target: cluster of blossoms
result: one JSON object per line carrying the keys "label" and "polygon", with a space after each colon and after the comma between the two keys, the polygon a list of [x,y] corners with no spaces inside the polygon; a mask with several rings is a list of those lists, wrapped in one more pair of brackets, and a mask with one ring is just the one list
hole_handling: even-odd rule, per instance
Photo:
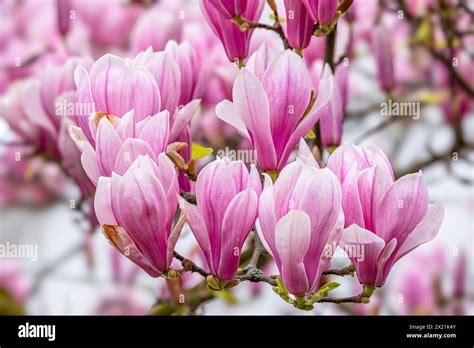
{"label": "cluster of blossoms", "polygon": [[[243,162],[217,158],[200,170],[194,188],[196,204],[188,202],[181,196],[177,170],[167,154],[168,149],[178,138],[197,106],[177,108],[177,94],[172,102],[159,93],[179,85],[179,68],[175,77],[164,67],[167,53],[146,51],[129,61],[110,56],[103,57],[85,74],[76,79],[78,86],[76,99],[92,98],[95,112],[78,122],[82,127],[71,127],[71,134],[82,153],[82,164],[92,182],[97,185],[95,197],[95,212],[105,235],[116,248],[152,276],[169,276],[176,244],[185,221],[189,224],[204,255],[208,273],[222,285],[236,279],[242,248],[253,227],[277,264],[282,283],[289,293],[299,297],[318,292],[321,273],[329,268],[332,255],[327,253],[327,247],[338,245],[349,250],[352,245],[362,246],[363,258],[351,258],[360,281],[371,289],[382,286],[395,262],[417,246],[432,239],[438,231],[444,211],[439,203],[429,207],[427,189],[420,174],[410,174],[395,181],[390,163],[380,149],[343,145],[329,157],[326,168],[320,168],[303,138],[312,128],[330,101],[333,81],[331,75],[321,78],[317,96],[312,103],[310,75],[301,57],[290,51],[275,52],[264,44],[250,58],[235,80],[231,102],[226,100],[216,106],[217,115],[249,140],[257,155],[258,168],[252,165],[249,171]],[[289,157],[299,142],[298,158],[288,164]],[[262,189],[259,171],[267,172]],[[182,214],[172,226],[179,205]],[[76,70],[76,78],[83,71],[81,67]],[[170,67],[174,61],[168,55]],[[147,66],[151,61],[159,66]],[[154,77],[169,73],[163,78]],[[134,74],[142,76],[134,80]]]}
{"label": "cluster of blossoms", "polygon": [[[19,70],[5,63],[0,71],[1,113],[17,136],[64,170],[94,207],[90,222],[99,226],[112,246],[151,276],[172,280],[188,270],[206,276],[210,289],[222,290],[245,280],[269,282],[281,297],[301,309],[310,309],[315,302],[322,302],[335,284],[323,282],[337,248],[344,249],[350,261],[349,273],[356,273],[363,290],[358,302],[367,301],[375,289],[384,285],[395,263],[418,246],[433,239],[440,229],[444,212],[441,203],[430,204],[427,189],[420,171],[396,177],[389,160],[379,147],[343,144],[343,123],[350,94],[348,60],[355,56],[355,43],[363,42],[370,47],[380,90],[387,97],[400,95],[407,87],[401,83],[427,77],[430,69],[406,69],[407,56],[396,51],[394,46],[412,35],[406,23],[384,15],[384,8],[371,1],[284,0],[283,21],[273,0],[199,0],[199,7],[163,2],[145,10],[145,6],[120,6],[119,1],[97,2],[90,8],[80,1],[66,0],[57,3],[57,25],[45,47],[30,47],[23,60],[34,60],[38,52],[49,52],[40,61]],[[195,154],[203,132],[211,145],[231,143],[256,154],[256,162],[248,166],[243,161]],[[267,278],[255,263],[241,269],[243,250],[251,235],[256,246],[260,242],[275,262],[279,275]],[[460,61],[453,73],[443,63],[437,64],[436,86],[441,90],[473,71],[462,48],[456,48]],[[15,47],[29,46],[38,22],[14,37],[7,34],[19,31],[13,20],[0,35],[2,53],[10,58]],[[459,83],[455,110],[446,99],[441,102],[449,121],[463,117],[473,106],[469,87]],[[200,267],[175,251],[183,227],[191,230],[203,255]],[[407,15],[414,17],[436,5],[427,0],[418,8],[409,8]],[[259,23],[266,5],[273,13],[274,25]],[[275,36],[262,36],[261,27]],[[109,13],[108,20],[100,20],[103,12]],[[67,20],[73,11],[78,20]],[[35,9],[27,6],[25,17]],[[156,31],[158,21],[163,28]]]}

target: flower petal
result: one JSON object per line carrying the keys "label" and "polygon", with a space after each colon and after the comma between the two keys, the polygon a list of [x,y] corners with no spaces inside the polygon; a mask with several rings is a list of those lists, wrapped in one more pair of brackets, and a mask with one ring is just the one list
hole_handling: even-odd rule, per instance
{"label": "flower petal", "polygon": [[101,225],[117,225],[115,217],[113,213],[111,199],[111,177],[100,177],[97,186],[97,188],[94,199],[94,206],[97,219]]}
{"label": "flower petal", "polygon": [[277,159],[271,132],[269,100],[261,83],[247,68],[242,68],[235,82],[233,89],[233,100],[238,114],[245,124],[255,148],[260,166],[263,170],[276,169]]}
{"label": "flower petal", "polygon": [[233,278],[239,264],[241,249],[255,221],[257,214],[258,200],[257,195],[253,189],[247,189],[240,192],[233,198],[226,211],[223,222],[222,233],[220,258],[218,270],[218,277],[223,280],[229,280]]}
{"label": "flower petal", "polygon": [[275,246],[281,262],[280,271],[280,275],[284,284],[291,294],[296,295],[304,295],[309,289],[309,285],[303,261],[310,244],[311,233],[310,218],[305,212],[298,210],[292,210],[277,223],[275,233]]}

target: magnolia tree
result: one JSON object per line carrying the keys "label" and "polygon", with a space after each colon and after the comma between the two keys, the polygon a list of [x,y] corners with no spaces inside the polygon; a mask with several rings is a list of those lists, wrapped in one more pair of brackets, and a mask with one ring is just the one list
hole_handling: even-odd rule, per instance
{"label": "magnolia tree", "polygon": [[[472,110],[472,65],[466,51],[472,9],[460,1],[437,1],[286,0],[278,3],[272,0],[199,0],[199,7],[171,2],[152,6],[151,2],[135,1],[124,9],[113,2],[93,5],[100,11],[115,11],[117,17],[103,28],[93,18],[93,12],[72,1],[57,1],[58,31],[50,47],[61,46],[45,68],[27,74],[6,91],[2,112],[22,144],[58,163],[82,191],[82,209],[92,232],[98,226],[112,246],[153,278],[165,277],[168,290],[149,310],[149,314],[189,314],[228,289],[251,282],[273,288],[276,302],[282,299],[298,309],[308,311],[325,302],[369,304],[373,294],[383,287],[395,264],[417,247],[435,238],[443,221],[444,209],[440,202],[431,203],[421,168],[467,148],[461,125],[462,117]],[[424,104],[438,104],[443,108],[446,124],[455,130],[456,141],[446,152],[402,171],[393,169],[390,159],[375,145],[358,145],[363,139],[399,120],[394,117],[369,130],[352,143],[342,143],[344,121],[348,116],[349,84],[356,43],[363,43],[372,54],[378,86],[388,100],[380,110],[394,116],[419,116],[420,102],[411,102],[405,97],[413,92],[413,81],[426,81],[431,68],[436,69],[433,91],[420,98]],[[339,286],[337,276],[356,275],[362,290],[347,297],[336,297],[330,292]],[[176,249],[182,230],[190,229],[200,250],[186,255]],[[348,264],[341,268],[333,268],[332,257],[343,250]],[[420,68],[409,64],[416,51],[425,56]],[[410,49],[397,49],[395,43],[410,39]],[[219,151],[215,157],[212,150],[232,145],[234,150]],[[129,44],[117,39],[131,31]],[[194,273],[203,279],[189,281],[189,273]],[[18,78],[5,69],[5,76],[13,81]],[[84,53],[73,51],[83,42]],[[440,98],[441,91],[454,97]],[[81,26],[89,31],[82,37]],[[75,13],[81,21],[70,20]],[[33,56],[31,65],[39,64]]]}

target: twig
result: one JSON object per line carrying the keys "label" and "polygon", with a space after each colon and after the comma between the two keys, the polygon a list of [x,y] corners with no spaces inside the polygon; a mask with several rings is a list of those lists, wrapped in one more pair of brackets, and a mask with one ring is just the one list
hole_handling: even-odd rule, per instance
{"label": "twig", "polygon": [[211,274],[207,272],[203,269],[198,266],[192,261],[179,254],[178,252],[174,251],[174,255],[176,259],[177,259],[182,262],[181,263],[185,272],[188,272],[197,273],[204,277],[211,275]]}
{"label": "twig", "polygon": [[264,282],[269,284],[273,286],[277,286],[277,281],[271,277],[265,275],[261,270],[256,268],[252,268],[247,271],[245,275],[237,275],[236,278],[237,279],[241,281],[260,282]]}
{"label": "twig", "polygon": [[323,272],[322,275],[335,275],[339,276],[352,275],[355,271],[355,269],[353,265],[349,265],[341,269],[330,269],[326,271]]}
{"label": "twig", "polygon": [[349,297],[338,298],[332,297],[324,297],[317,301],[319,303],[334,303],[338,304],[345,303],[363,303],[365,304],[370,302],[370,299],[362,294],[361,294]]}

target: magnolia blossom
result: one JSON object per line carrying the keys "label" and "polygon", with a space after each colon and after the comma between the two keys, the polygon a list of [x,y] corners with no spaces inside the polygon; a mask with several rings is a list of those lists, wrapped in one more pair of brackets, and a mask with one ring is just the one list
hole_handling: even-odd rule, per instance
{"label": "magnolia blossom", "polygon": [[173,164],[165,154],[159,154],[156,164],[148,155],[138,157],[123,175],[113,173],[111,177],[100,177],[98,183],[94,204],[97,217],[104,234],[111,244],[123,254],[153,277],[158,277],[170,267],[173,257],[174,248],[185,220],[181,217],[172,230],[172,225],[178,203],[176,195],[179,191],[177,174]]}
{"label": "magnolia blossom", "polygon": [[337,176],[341,183],[344,198],[342,203],[346,219],[345,226],[347,227],[343,235],[342,244],[349,249],[355,245],[363,247],[364,255],[362,259],[348,253],[356,269],[359,280],[363,284],[374,287],[382,286],[395,262],[420,245],[433,239],[439,230],[443,218],[444,208],[439,202],[429,207],[428,194],[421,173],[408,174],[395,181],[390,163],[384,153],[376,147],[365,148],[352,145],[344,145],[336,150],[329,159],[328,166]]}
{"label": "magnolia blossom", "polygon": [[80,127],[70,127],[70,135],[82,153],[81,158],[82,166],[93,183],[97,185],[100,176],[110,177],[114,173],[122,176],[139,156],[149,155],[152,160],[156,161],[159,155],[167,149],[170,131],[169,120],[169,112],[166,110],[137,122],[135,113],[132,109],[121,118],[111,115],[106,115],[102,113],[93,113],[89,119],[89,129],[94,141],[90,143]]}
{"label": "magnolia blossom", "polygon": [[[222,6],[216,6],[219,1],[209,0],[200,0],[199,3],[202,13],[208,24],[214,33],[219,39],[224,47],[228,59],[232,62],[237,60],[246,58],[249,52],[249,44],[253,33],[252,29],[242,32],[239,25],[230,20],[224,10],[226,6],[227,1],[220,1]],[[252,22],[258,22],[262,13],[265,2],[264,0],[256,0],[248,1],[236,0],[236,6],[233,11],[235,14],[239,12],[241,17]],[[244,6],[244,2],[246,2],[245,10],[241,10]]]}
{"label": "magnolia blossom", "polygon": [[305,5],[306,6],[311,17],[315,21],[317,21],[322,24],[329,24],[336,16],[338,0],[303,0]]}
{"label": "magnolia blossom", "polygon": [[285,0],[286,21],[287,20],[286,28],[289,44],[295,48],[306,48],[310,43],[313,34],[314,20],[310,16],[307,9],[301,0]]}
{"label": "magnolia blossom", "polygon": [[332,72],[330,67],[326,64],[323,65],[322,61],[315,61],[311,68],[311,74],[313,85],[316,89],[320,82],[320,76],[325,79],[334,78],[334,82],[330,102],[325,105],[320,120],[320,125],[321,139],[324,145],[329,148],[331,147],[340,145],[342,140],[344,111],[347,101],[347,80],[348,68],[343,65],[339,65],[336,69],[335,73]]}
{"label": "magnolia blossom", "polygon": [[93,111],[121,117],[134,108],[136,121],[140,121],[161,111],[168,110],[170,114],[170,142],[175,141],[183,131],[199,105],[199,100],[194,100],[178,109],[181,93],[181,84],[182,78],[179,65],[169,52],[154,52],[149,48],[130,60],[107,54],[94,63],[88,72],[82,67],[78,67],[75,72],[75,79],[77,87],[76,100],[76,107],[82,109],[78,111],[78,123],[87,138],[93,145],[94,139],[89,127],[88,117]]}
{"label": "magnolia blossom", "polygon": [[317,99],[309,110],[311,94],[311,78],[302,58],[295,53],[289,50],[279,53],[273,51],[264,43],[250,58],[246,68],[242,68],[233,86],[233,102],[225,100],[216,105],[216,113],[219,118],[236,128],[240,134],[251,142],[256,152],[259,166],[264,170],[273,170],[280,171],[285,166],[290,155],[299,140],[308,133],[321,116],[325,105],[329,102],[333,86],[332,77],[321,79]]}
{"label": "magnolia blossom", "polygon": [[[291,294],[298,296],[315,292],[319,286],[319,279],[322,272],[328,268],[331,253],[327,252],[327,247],[337,247],[340,238],[343,225],[343,217],[341,205],[341,188],[336,176],[328,169],[318,169],[308,155],[303,161],[298,159],[285,167],[280,174],[274,185],[269,176],[265,175],[265,185],[259,201],[259,214],[257,222],[257,230],[262,241],[266,248],[272,255],[278,267],[282,281]],[[305,148],[303,152],[308,153],[309,149]]]}
{"label": "magnolia blossom", "polygon": [[24,140],[29,142],[48,158],[62,163],[67,172],[76,181],[84,197],[92,195],[93,187],[78,160],[81,154],[68,135],[68,127],[75,124],[74,113],[68,111],[68,105],[73,103],[74,87],[74,69],[81,64],[87,66],[92,63],[89,58],[65,57],[61,55],[56,55],[49,58],[43,69],[31,77],[11,86],[6,96],[0,99],[0,104],[2,112],[14,131]]}
{"label": "magnolia blossom", "polygon": [[223,281],[233,279],[239,264],[241,248],[254,224],[257,215],[258,197],[261,191],[260,179],[257,169],[253,166],[249,172],[242,161],[230,161],[226,158],[222,159],[218,158],[200,171],[196,184],[196,191],[197,207],[181,199],[180,205],[186,215],[186,219],[190,226],[205,256],[209,271]]}
{"label": "magnolia blossom", "polygon": [[372,43],[372,47],[376,65],[377,77],[381,88],[388,92],[394,88],[395,84],[394,65],[393,61],[394,51],[392,45],[392,39],[391,34],[388,28],[381,24],[372,30],[372,35],[371,39]]}

